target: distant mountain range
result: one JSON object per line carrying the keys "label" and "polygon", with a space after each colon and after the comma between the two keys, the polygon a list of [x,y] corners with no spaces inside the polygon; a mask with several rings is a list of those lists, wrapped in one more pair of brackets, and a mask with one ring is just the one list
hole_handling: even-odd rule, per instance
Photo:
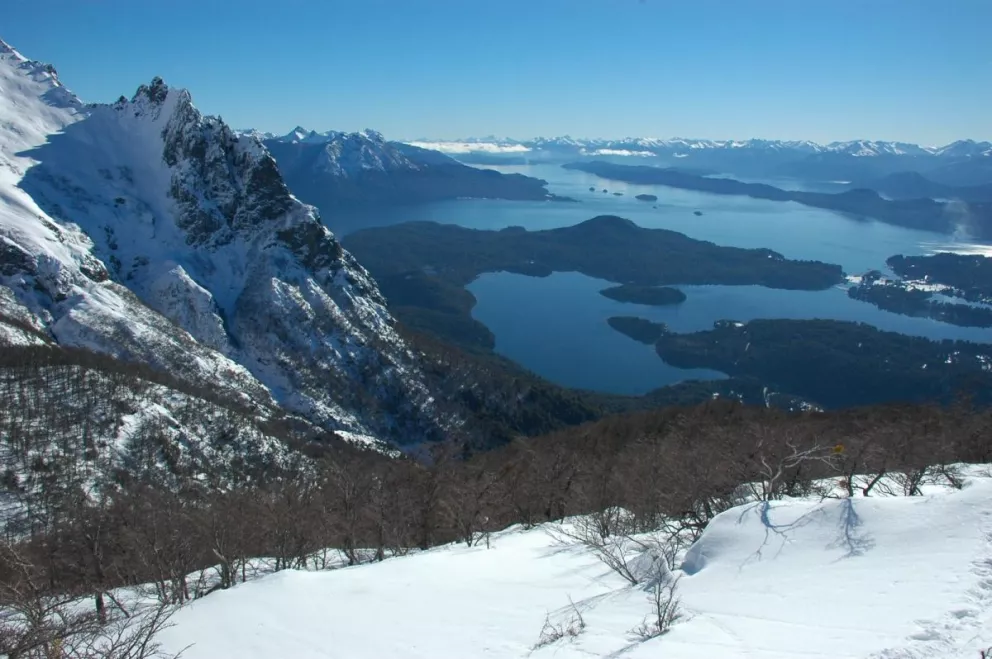
{"label": "distant mountain range", "polygon": [[[694,151],[731,150],[751,150],[796,151],[806,153],[838,153],[861,157],[870,157],[886,155],[930,155],[942,157],[992,156],[992,142],[977,142],[973,140],[959,140],[943,146],[935,147],[903,142],[864,140],[841,141],[822,144],[807,140],[793,141],[755,139],[739,140],[719,140],[676,138],[669,139],[629,137],[620,139],[578,138],[562,137],[538,137],[527,140],[489,137],[460,139],[451,141],[422,139],[409,141],[410,144],[447,153],[485,152],[496,153],[517,153],[546,150],[585,151],[587,155],[596,155],[596,150],[616,150],[647,154],[660,155],[669,153],[687,156]],[[302,131],[301,139],[312,139],[312,135],[324,135],[298,128],[282,139],[288,138]]]}
{"label": "distant mountain range", "polygon": [[789,177],[823,181],[863,181],[876,179],[900,172],[916,172],[941,185],[974,186],[992,183],[992,143],[986,141],[960,140],[937,148],[902,142],[863,140],[819,144],[811,141],[749,140],[718,140],[671,138],[578,139],[564,136],[551,138],[542,137],[526,140],[492,138],[469,138],[451,141],[413,140],[408,144],[447,153],[466,162],[484,161],[491,164],[500,156],[509,162],[574,160],[581,157],[612,158],[642,157],[662,160],[661,164],[687,166],[741,176],[770,178]]}
{"label": "distant mountain range", "polygon": [[356,204],[373,205],[415,203],[460,198],[486,198],[520,200],[561,200],[546,190],[546,182],[537,178],[470,167],[441,152],[386,139],[373,129],[350,133],[331,131],[322,133],[298,127],[288,134],[279,136],[251,130],[240,133],[261,140],[275,159],[282,174],[295,195],[305,202],[323,209]]}

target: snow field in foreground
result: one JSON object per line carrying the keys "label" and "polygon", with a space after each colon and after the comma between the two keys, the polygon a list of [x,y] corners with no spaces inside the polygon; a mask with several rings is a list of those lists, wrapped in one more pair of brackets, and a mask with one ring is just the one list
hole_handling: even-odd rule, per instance
{"label": "snow field in foreground", "polygon": [[[992,478],[975,476],[962,491],[938,492],[927,496],[785,501],[741,506],[718,516],[686,555],[679,590],[685,614],[666,635],[642,642],[630,633],[652,610],[645,586],[630,586],[582,547],[558,544],[546,528],[523,530],[517,527],[493,536],[490,548],[452,545],[379,563],[325,572],[284,571],[206,597],[179,611],[162,637],[166,649],[177,651],[189,645],[184,658],[356,658],[581,657],[600,656],[737,659],[965,657],[975,659],[992,638]],[[574,614],[568,599],[574,601],[586,624],[580,633],[535,649],[546,618],[566,625]]]}

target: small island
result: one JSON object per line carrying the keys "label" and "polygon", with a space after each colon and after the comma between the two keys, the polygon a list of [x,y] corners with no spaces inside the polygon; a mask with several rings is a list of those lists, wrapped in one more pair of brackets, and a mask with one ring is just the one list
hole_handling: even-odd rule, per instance
{"label": "small island", "polygon": [[695,217],[696,216],[701,216],[703,215],[702,211],[696,210],[694,212]]}
{"label": "small island", "polygon": [[660,287],[629,284],[607,288],[600,291],[602,296],[621,302],[632,303],[653,306],[663,306],[679,304],[686,300],[686,295],[678,288],[659,286]]}
{"label": "small island", "polygon": [[666,325],[662,323],[656,323],[642,318],[625,316],[607,318],[608,324],[615,330],[636,341],[649,345],[655,344],[668,330]]}
{"label": "small island", "polygon": [[623,196],[623,193],[621,192],[614,192],[613,195],[616,196]]}
{"label": "small island", "polygon": [[639,194],[635,196],[635,199],[642,201],[649,202],[653,202],[658,200],[658,196],[651,194]]}
{"label": "small island", "polygon": [[590,187],[589,190],[591,192],[595,192],[595,187]]}

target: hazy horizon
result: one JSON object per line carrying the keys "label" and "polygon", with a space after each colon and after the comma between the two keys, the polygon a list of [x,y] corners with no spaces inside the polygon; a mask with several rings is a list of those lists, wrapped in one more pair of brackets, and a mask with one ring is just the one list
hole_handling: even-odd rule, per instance
{"label": "hazy horizon", "polygon": [[65,84],[87,102],[109,102],[160,75],[172,86],[189,88],[198,107],[236,127],[285,134],[298,124],[319,131],[373,128],[394,139],[452,140],[491,135],[515,137],[573,135],[613,139],[630,136],[696,136],[700,139],[772,139],[828,142],[864,139],[943,145],[959,139],[992,140],[987,113],[992,104],[992,45],[984,31],[992,21],[992,4],[983,0],[956,0],[952,8],[925,0],[752,1],[562,0],[468,4],[454,0],[333,2],[250,0],[245,2],[176,0],[166,12],[156,5],[118,0],[13,0],[5,10],[0,36],[26,56],[55,64]]}

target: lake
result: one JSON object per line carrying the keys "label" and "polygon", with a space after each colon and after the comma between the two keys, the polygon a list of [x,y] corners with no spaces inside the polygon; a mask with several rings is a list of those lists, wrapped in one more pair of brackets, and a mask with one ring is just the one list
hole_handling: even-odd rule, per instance
{"label": "lake", "polygon": [[[659,308],[616,302],[597,293],[614,284],[575,273],[558,273],[543,279],[505,273],[490,273],[480,277],[468,287],[479,301],[472,315],[495,333],[497,351],[540,375],[565,386],[636,395],[681,380],[722,378],[715,371],[678,369],[665,364],[650,346],[642,345],[611,329],[605,319],[615,315],[631,315],[667,323],[672,330],[682,332],[709,329],[717,319],[746,320],[758,318],[823,318],[862,321],[883,329],[935,339],[953,338],[984,342],[992,341],[992,330],[960,327],[886,312],[848,297],[841,287],[825,291],[784,291],[751,286],[679,286],[689,297],[681,306]],[[598,215],[619,215],[645,227],[670,229],[717,244],[750,248],[767,247],[793,259],[810,259],[840,264],[851,275],[874,269],[886,271],[885,260],[892,255],[951,251],[992,254],[992,246],[952,240],[949,236],[865,221],[802,205],[611,181],[552,164],[495,168],[545,179],[551,192],[576,198],[580,203],[461,200],[410,207],[342,212],[325,215],[327,226],[340,235],[362,228],[424,219],[482,229],[522,226],[534,230],[573,225]],[[644,193],[658,196],[658,202],[641,202],[633,196]]]}

